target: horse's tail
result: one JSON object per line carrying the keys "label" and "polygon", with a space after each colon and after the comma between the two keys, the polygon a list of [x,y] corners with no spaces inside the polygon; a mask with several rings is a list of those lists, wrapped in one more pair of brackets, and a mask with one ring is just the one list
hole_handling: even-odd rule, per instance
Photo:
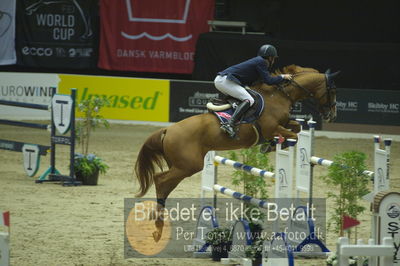
{"label": "horse's tail", "polygon": [[154,182],[153,178],[156,170],[154,166],[158,166],[162,171],[163,157],[164,159],[163,144],[163,139],[166,129],[164,128],[153,133],[146,141],[143,145],[139,153],[135,166],[135,172],[140,185],[140,189],[136,195],[137,197],[141,197],[145,195]]}

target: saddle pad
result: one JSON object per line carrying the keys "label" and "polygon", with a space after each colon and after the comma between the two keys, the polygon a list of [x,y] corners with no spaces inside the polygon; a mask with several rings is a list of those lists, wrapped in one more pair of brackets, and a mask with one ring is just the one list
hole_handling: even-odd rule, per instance
{"label": "saddle pad", "polygon": [[[251,94],[254,98],[255,102],[252,107],[250,107],[248,111],[245,113],[240,122],[241,124],[252,123],[257,120],[260,116],[264,108],[264,100],[262,96],[257,92],[251,90]],[[235,109],[231,108],[223,111],[213,111],[213,112],[217,117],[220,121],[221,123],[225,123],[229,121],[229,120],[233,114]]]}

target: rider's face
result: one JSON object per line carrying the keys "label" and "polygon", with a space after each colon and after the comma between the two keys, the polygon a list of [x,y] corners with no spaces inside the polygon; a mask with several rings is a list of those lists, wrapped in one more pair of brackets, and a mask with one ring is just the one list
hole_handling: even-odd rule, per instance
{"label": "rider's face", "polygon": [[274,63],[275,59],[275,58],[276,57],[269,57],[268,60],[271,67]]}

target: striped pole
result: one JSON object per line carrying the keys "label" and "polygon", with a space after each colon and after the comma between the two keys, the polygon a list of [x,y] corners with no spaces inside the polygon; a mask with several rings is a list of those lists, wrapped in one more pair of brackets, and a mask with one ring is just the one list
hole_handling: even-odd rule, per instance
{"label": "striped pole", "polygon": [[[333,161],[329,160],[315,156],[312,156],[310,160],[312,164],[317,165],[325,166],[328,167],[336,163]],[[374,172],[373,171],[365,170],[361,173],[370,177],[372,177],[374,176]]]}
{"label": "striped pole", "polygon": [[213,187],[213,188],[215,192],[219,192],[226,195],[239,200],[252,204],[252,205],[267,209],[268,202],[243,194],[217,184],[216,183]]}
{"label": "striped pole", "polygon": [[214,161],[221,164],[231,166],[238,170],[241,170],[252,174],[253,175],[258,176],[271,178],[275,178],[275,173],[271,172],[254,167],[235,161],[219,156],[215,156]]}

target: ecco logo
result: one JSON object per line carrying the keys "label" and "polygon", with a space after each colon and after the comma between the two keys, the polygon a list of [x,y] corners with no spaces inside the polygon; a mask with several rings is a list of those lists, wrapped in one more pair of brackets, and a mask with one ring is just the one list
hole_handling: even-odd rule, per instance
{"label": "ecco logo", "polygon": [[48,57],[53,55],[53,51],[52,48],[44,48],[28,47],[26,46],[22,48],[22,53],[25,55],[42,56],[46,56]]}

